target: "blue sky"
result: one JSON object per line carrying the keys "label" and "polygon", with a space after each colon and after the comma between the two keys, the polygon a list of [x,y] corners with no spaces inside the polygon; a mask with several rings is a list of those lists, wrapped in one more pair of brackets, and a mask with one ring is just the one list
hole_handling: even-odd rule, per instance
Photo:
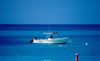
{"label": "blue sky", "polygon": [[98,0],[0,0],[0,24],[100,24],[100,1]]}

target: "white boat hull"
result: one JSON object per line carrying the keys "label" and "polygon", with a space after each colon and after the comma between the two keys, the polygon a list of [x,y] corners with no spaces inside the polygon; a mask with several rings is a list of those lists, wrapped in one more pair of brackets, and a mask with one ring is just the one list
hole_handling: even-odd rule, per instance
{"label": "white boat hull", "polygon": [[65,38],[55,38],[53,39],[45,39],[35,40],[34,39],[32,43],[56,43],[58,44],[67,43],[65,42],[69,39]]}

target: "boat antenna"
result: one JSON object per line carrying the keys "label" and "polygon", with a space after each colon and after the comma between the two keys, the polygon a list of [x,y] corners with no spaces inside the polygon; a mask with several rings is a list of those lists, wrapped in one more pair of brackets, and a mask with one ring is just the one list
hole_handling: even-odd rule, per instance
{"label": "boat antenna", "polygon": [[[49,25],[49,33],[50,31],[50,23]],[[50,34],[49,35],[50,37]]]}
{"label": "boat antenna", "polygon": [[50,31],[50,23],[49,25],[49,33]]}

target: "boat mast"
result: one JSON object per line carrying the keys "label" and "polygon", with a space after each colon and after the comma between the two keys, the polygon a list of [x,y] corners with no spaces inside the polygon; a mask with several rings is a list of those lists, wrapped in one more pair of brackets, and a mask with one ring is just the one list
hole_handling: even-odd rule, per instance
{"label": "boat mast", "polygon": [[49,33],[50,31],[50,23],[49,25]]}
{"label": "boat mast", "polygon": [[[50,23],[49,25],[49,33],[51,32]],[[50,38],[51,34],[49,34],[49,36]]]}

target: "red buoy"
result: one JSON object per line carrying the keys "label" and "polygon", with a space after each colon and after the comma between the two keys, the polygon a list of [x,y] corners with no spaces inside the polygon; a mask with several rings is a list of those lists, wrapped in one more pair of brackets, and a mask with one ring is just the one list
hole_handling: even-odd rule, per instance
{"label": "red buoy", "polygon": [[76,61],[78,61],[78,53],[76,53]]}

